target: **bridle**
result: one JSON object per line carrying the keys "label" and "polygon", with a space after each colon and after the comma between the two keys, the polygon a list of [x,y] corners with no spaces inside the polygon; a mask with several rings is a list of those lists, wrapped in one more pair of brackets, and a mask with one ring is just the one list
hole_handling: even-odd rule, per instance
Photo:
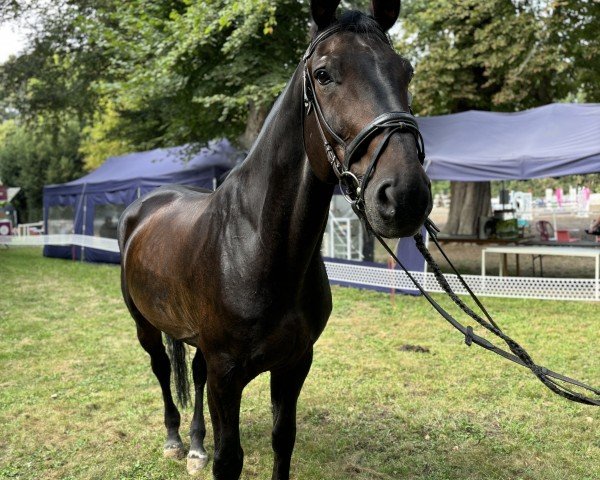
{"label": "bridle", "polygon": [[[384,113],[375,118],[360,131],[348,145],[333,129],[327,122],[315,93],[315,86],[310,72],[308,68],[308,61],[320,43],[334,34],[343,30],[342,26],[335,24],[317,35],[310,44],[303,58],[304,66],[304,80],[303,84],[304,100],[303,120],[313,110],[316,116],[316,123],[326,152],[327,158],[339,183],[341,191],[354,210],[364,211],[364,194],[379,159],[393,134],[397,132],[407,132],[412,134],[416,143],[418,159],[423,165],[425,157],[425,151],[424,142],[414,115],[409,111],[396,111]],[[364,174],[360,180],[349,169],[363,146],[368,145],[369,139],[383,131],[385,135],[378,145]],[[335,143],[344,148],[344,157],[343,162],[339,159],[325,134],[324,127]],[[386,44],[393,48],[388,36],[382,30],[376,29],[376,34]]]}
{"label": "bridle", "polygon": [[[304,106],[302,121],[303,128],[305,118],[313,109],[316,115],[316,122],[325,150],[328,161],[339,183],[342,193],[358,216],[437,312],[464,336],[467,346],[475,344],[529,369],[547,387],[555,393],[569,400],[584,404],[600,406],[600,390],[536,364],[526,350],[502,331],[473,292],[442,249],[436,237],[439,230],[431,220],[427,219],[424,226],[435,244],[446,260],[462,285],[483,313],[483,318],[466,305],[454,292],[428,250],[420,233],[414,236],[416,246],[432,269],[439,284],[457,306],[466,314],[487,330],[505,342],[511,352],[503,350],[484,338],[474,333],[472,326],[464,326],[453,317],[430,296],[370,225],[365,212],[364,193],[378,161],[390,138],[395,132],[407,132],[412,134],[415,140],[419,162],[423,165],[425,158],[425,151],[423,139],[412,111],[399,111],[385,113],[375,118],[362,129],[348,145],[331,127],[324,116],[315,93],[315,88],[308,66],[308,61],[319,43],[337,32],[344,30],[342,26],[336,24],[316,36],[309,46],[303,58],[304,64],[303,76]],[[349,170],[361,148],[375,135],[384,131],[383,138],[375,150],[368,167],[360,180]],[[344,162],[340,161],[325,134],[324,127],[335,142],[344,149]],[[585,396],[557,382],[556,379],[592,392],[597,398]],[[391,47],[390,39],[381,29],[376,35]]]}

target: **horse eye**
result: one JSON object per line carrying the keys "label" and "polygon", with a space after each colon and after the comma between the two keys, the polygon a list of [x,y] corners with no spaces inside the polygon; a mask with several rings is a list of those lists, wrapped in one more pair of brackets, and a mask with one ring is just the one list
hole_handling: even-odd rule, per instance
{"label": "horse eye", "polygon": [[322,85],[326,85],[332,82],[332,79],[326,70],[320,69],[315,73],[315,76],[318,82]]}

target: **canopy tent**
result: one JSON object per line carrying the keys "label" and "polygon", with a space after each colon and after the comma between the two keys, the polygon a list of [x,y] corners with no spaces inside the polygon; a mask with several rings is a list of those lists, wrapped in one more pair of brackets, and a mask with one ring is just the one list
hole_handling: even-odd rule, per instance
{"label": "canopy tent", "polygon": [[476,181],[501,180],[516,180],[600,172],[600,104],[552,104],[520,112],[510,113],[471,111],[449,115],[417,118],[425,142],[427,158],[427,173],[432,180]]}
{"label": "canopy tent", "polygon": [[[234,166],[243,156],[226,140],[212,142],[197,153],[190,153],[190,148],[186,146],[133,153],[107,159],[98,169],[79,179],[63,184],[45,186],[43,194],[45,231],[49,234],[77,234],[116,238],[116,224],[123,210],[138,197],[162,185],[169,184],[190,185],[214,189],[219,179]],[[118,263],[120,256],[116,253],[88,248],[49,245],[44,248],[44,255],[63,258],[82,258],[86,260]]]}

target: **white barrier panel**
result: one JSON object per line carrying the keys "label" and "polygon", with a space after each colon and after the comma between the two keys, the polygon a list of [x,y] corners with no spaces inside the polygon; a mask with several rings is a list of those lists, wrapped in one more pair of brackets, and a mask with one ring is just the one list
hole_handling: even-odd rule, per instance
{"label": "white barrier panel", "polygon": [[[600,287],[594,279],[545,278],[539,277],[503,277],[464,275],[466,282],[477,295],[499,297],[565,300],[600,300]],[[325,263],[330,280],[352,284],[358,287],[367,286],[395,289],[417,290],[404,271],[369,266],[332,262]],[[42,235],[21,237],[15,236],[0,236],[0,245],[18,246],[73,245],[119,253],[117,240],[83,235]],[[429,292],[443,292],[433,273],[411,272],[415,279]],[[460,283],[456,275],[446,274],[445,278],[456,293],[461,294],[467,293]]]}
{"label": "white barrier panel", "polygon": [[112,239],[106,238],[75,234],[56,234],[54,235],[41,235],[19,236],[0,236],[0,243],[9,246],[35,246],[56,245],[60,246],[73,245],[88,248],[92,248],[117,253],[119,252],[118,243],[116,239]]}
{"label": "white barrier panel", "polygon": [[[539,277],[498,277],[470,275],[462,275],[469,286],[477,295],[486,296],[518,298],[528,298],[562,300],[600,300],[600,287],[594,279],[545,278]],[[416,291],[413,283],[403,271],[351,264],[331,262],[325,262],[328,275],[331,280],[353,284],[359,287],[363,285],[394,289],[404,289]],[[443,292],[433,273],[411,272],[414,278],[429,292]],[[468,294],[456,275],[452,274],[446,274],[445,278],[455,292],[459,294]]]}

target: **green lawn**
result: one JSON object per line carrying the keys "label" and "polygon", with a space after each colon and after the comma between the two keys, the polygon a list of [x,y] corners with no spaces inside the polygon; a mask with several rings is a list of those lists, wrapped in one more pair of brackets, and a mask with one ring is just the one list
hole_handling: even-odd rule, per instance
{"label": "green lawn", "polygon": [[[527,371],[475,346],[468,349],[459,335],[429,308],[424,299],[396,296],[393,304],[387,294],[338,288],[334,290],[334,314],[315,350],[315,361],[300,398],[297,442],[292,465],[292,478],[312,480],[421,479],[488,479],[591,480],[600,478],[600,409],[574,404],[552,394]],[[186,479],[185,463],[162,459],[162,400],[145,352],[138,346],[133,326],[120,297],[117,267],[42,258],[38,249],[0,249],[0,478],[34,479]],[[539,363],[594,384],[600,384],[600,322],[598,304],[525,300],[487,299],[486,304],[506,331],[528,348]],[[243,479],[270,479],[271,463],[268,376],[262,375],[249,385],[244,394],[241,427],[245,457]],[[428,354],[402,350],[404,344],[426,346]],[[192,412],[184,411],[185,441]],[[212,434],[209,428],[207,449],[212,453]]]}

